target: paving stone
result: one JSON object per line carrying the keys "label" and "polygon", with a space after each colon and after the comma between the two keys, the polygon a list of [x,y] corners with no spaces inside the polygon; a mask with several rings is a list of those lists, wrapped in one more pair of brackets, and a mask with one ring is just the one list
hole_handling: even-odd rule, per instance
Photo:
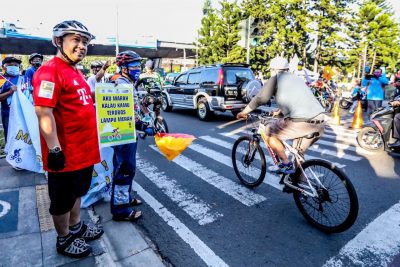
{"label": "paving stone", "polygon": [[42,251],[40,233],[33,233],[31,234],[21,235],[9,238],[0,239],[0,265],[5,267],[12,266],[24,267],[25,266],[42,266]]}
{"label": "paving stone", "polygon": [[101,218],[100,222],[104,224],[104,223],[109,221],[112,220],[112,215],[110,209],[110,204],[109,202],[101,201],[94,205],[94,209],[97,215],[99,215]]}
{"label": "paving stone", "polygon": [[134,226],[129,222],[120,222],[110,221],[105,223],[104,222],[104,227],[105,235],[104,240],[110,253],[113,260],[117,261],[138,253],[150,247],[144,240],[140,234]]}
{"label": "paving stone", "polygon": [[48,266],[50,267],[68,264],[78,260],[68,257],[64,256],[56,252],[56,237],[57,235],[55,230],[50,230],[52,231],[43,232],[42,235],[43,257],[43,266]]}
{"label": "paving stone", "polygon": [[137,254],[121,260],[117,262],[122,266],[139,267],[147,266],[156,267],[165,267],[160,258],[149,248],[150,249],[148,249]]}
{"label": "paving stone", "polygon": [[31,186],[35,185],[35,173],[28,171],[17,171],[12,168],[9,165],[7,166],[0,167],[0,189],[5,189],[22,187]]}
{"label": "paving stone", "polygon": [[76,261],[61,265],[59,265],[59,267],[63,266],[64,267],[82,267],[93,266],[97,266],[96,261],[96,259],[92,256],[90,256],[83,259],[80,259]]}

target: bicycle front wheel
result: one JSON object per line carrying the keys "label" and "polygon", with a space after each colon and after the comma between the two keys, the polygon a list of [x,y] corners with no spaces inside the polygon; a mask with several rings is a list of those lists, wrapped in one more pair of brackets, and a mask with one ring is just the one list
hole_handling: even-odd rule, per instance
{"label": "bicycle front wheel", "polygon": [[261,184],[265,178],[266,170],[266,161],[265,156],[260,145],[258,141],[248,136],[243,136],[236,140],[233,146],[232,153],[232,161],[235,172],[237,176],[243,184],[249,187],[255,187]]}
{"label": "bicycle front wheel", "polygon": [[[318,195],[314,197],[309,196],[296,190],[293,195],[296,204],[301,213],[309,223],[325,232],[332,233],[337,233],[345,231],[353,225],[357,217],[359,208],[357,194],[351,182],[344,172],[329,162],[322,160],[316,159],[305,161],[302,165],[305,174]],[[296,172],[293,177],[294,184],[299,187],[303,188],[309,192],[309,186],[300,168],[297,168]]]}

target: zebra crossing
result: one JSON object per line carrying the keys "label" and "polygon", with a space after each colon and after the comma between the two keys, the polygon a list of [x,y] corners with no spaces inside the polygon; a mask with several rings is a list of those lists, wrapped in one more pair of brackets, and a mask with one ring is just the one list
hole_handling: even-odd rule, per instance
{"label": "zebra crossing", "polygon": [[[248,207],[267,201],[268,197],[257,191],[251,190],[241,184],[237,177],[230,175],[226,175],[228,168],[231,174],[233,169],[231,155],[233,145],[236,139],[248,133],[249,125],[230,131],[222,131],[212,134],[197,136],[196,140],[188,147],[187,151],[178,156],[168,165],[168,169],[161,169],[154,160],[150,161],[145,159],[145,155],[138,153],[137,162],[137,171],[150,181],[179,208],[201,227],[213,223],[230,214],[225,214],[213,203],[207,202],[206,196],[196,195],[193,189],[181,184],[174,174],[181,170],[189,173],[192,179],[201,179],[206,185],[236,202]],[[307,150],[306,159],[322,158],[330,161],[340,168],[344,168],[349,164],[362,160],[368,153],[357,146],[356,141],[357,132],[338,126],[327,126],[325,133],[318,142]],[[184,218],[179,218],[136,182],[134,182],[133,187],[149,206],[185,241],[208,266],[228,266],[225,262],[217,255],[182,222]],[[264,184],[280,190],[284,187],[279,183],[280,177],[268,172]],[[153,154],[162,157],[161,153],[154,143],[148,141],[146,145]],[[267,167],[273,164],[271,158],[267,156]],[[203,163],[212,161],[212,167]],[[264,144],[262,144],[265,153],[268,153]],[[220,167],[215,168],[216,164]]]}

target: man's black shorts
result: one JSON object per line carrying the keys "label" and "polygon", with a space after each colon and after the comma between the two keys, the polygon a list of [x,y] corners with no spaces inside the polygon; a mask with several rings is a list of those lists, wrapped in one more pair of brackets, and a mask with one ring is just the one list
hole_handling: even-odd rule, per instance
{"label": "man's black shorts", "polygon": [[90,187],[93,169],[93,164],[92,166],[82,169],[76,171],[64,172],[48,172],[48,188],[49,196],[51,201],[49,210],[51,215],[62,215],[70,211],[73,207],[77,198],[84,196],[88,191]]}

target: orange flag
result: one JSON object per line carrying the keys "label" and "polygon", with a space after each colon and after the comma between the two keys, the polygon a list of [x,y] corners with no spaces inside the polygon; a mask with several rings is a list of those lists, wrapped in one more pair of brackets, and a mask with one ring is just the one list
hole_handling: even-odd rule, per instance
{"label": "orange flag", "polygon": [[167,159],[171,161],[172,160],[180,154],[191,144],[194,139],[196,139],[193,135],[183,134],[164,133],[160,133],[160,134],[155,135],[155,140],[156,144],[160,150]]}

